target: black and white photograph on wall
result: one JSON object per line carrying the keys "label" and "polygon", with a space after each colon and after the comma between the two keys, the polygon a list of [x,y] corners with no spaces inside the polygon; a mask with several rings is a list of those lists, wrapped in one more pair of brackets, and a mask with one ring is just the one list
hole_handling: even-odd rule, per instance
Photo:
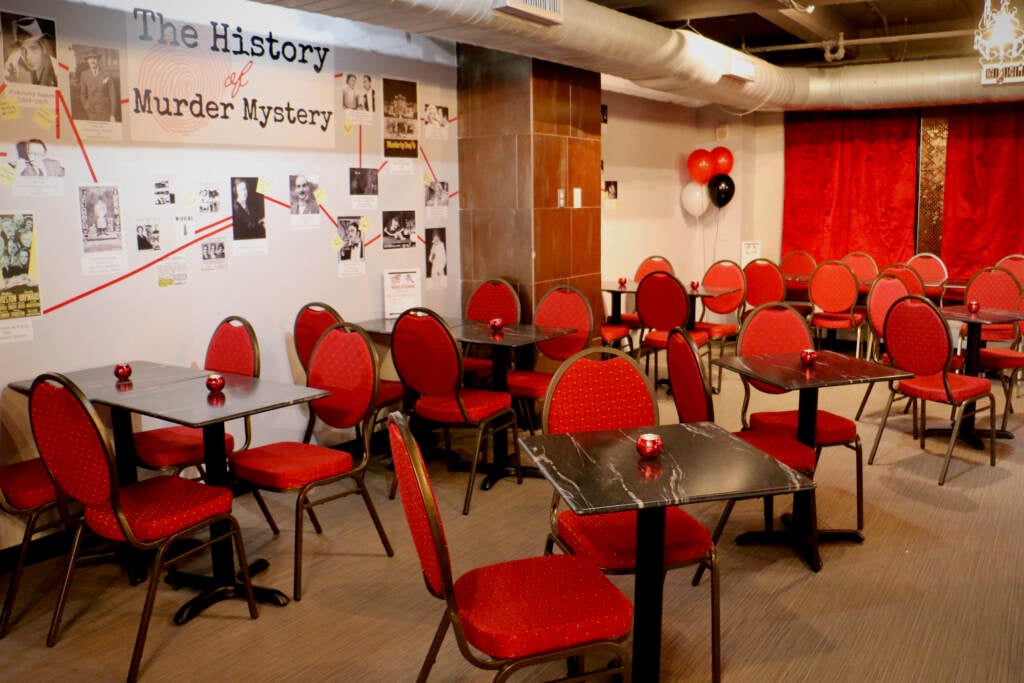
{"label": "black and white photograph on wall", "polygon": [[79,201],[83,246],[83,251],[87,253],[109,251],[120,251],[122,247],[122,227],[118,188],[110,186],[79,187]]}
{"label": "black and white photograph on wall", "polygon": [[613,201],[618,199],[617,181],[610,181],[604,181],[604,189],[606,200]]}
{"label": "black and white photograph on wall", "polygon": [[349,191],[352,208],[362,210],[375,210],[377,206],[379,190],[379,173],[377,168],[349,168]]}
{"label": "black and white photograph on wall", "polygon": [[423,127],[423,139],[448,140],[448,107],[443,105],[425,104],[423,110],[423,115],[422,119]]}
{"label": "black and white photograph on wall", "polygon": [[55,21],[45,18],[4,12],[0,12],[0,31],[3,37],[3,52],[4,60],[3,79],[10,84],[20,84],[55,88],[58,84],[57,76],[59,67],[56,57],[56,40]]}
{"label": "black and white photograph on wall", "polygon": [[365,275],[364,233],[360,228],[364,221],[362,216],[338,216],[336,220],[338,226],[335,241],[338,257],[337,277],[352,277]]}
{"label": "black and white photograph on wall", "polygon": [[220,190],[217,183],[209,182],[200,182],[197,194],[197,209],[199,213],[204,214],[219,213],[221,204],[220,197]]}
{"label": "black and white photograph on wall", "polygon": [[442,222],[448,218],[449,190],[449,185],[447,181],[441,181],[436,179],[424,184],[424,200],[427,222]]}
{"label": "black and white photograph on wall", "polygon": [[416,234],[416,222],[415,211],[411,210],[403,211],[382,211],[382,233],[383,249],[392,249],[411,248],[415,246]]}
{"label": "black and white photograph on wall", "polygon": [[65,167],[58,154],[57,148],[40,138],[33,137],[18,141],[14,144],[13,153],[7,156],[7,164],[11,166],[16,177],[12,185],[12,194],[19,196],[62,196],[65,192]]}
{"label": "black and white photograph on wall", "polygon": [[37,267],[33,257],[35,217],[30,213],[6,213],[0,215],[0,301],[0,320],[29,317],[39,317],[41,313]]}
{"label": "black and white photograph on wall", "polygon": [[262,240],[266,238],[264,196],[256,191],[258,177],[232,177],[230,183],[232,198],[232,209],[233,237],[235,241],[254,240]]}
{"label": "black and white photograph on wall", "polygon": [[140,219],[135,222],[136,247],[138,251],[161,251],[159,224],[153,219]]}
{"label": "black and white photograph on wall", "polygon": [[426,289],[430,290],[447,288],[447,255],[446,228],[442,227],[426,228],[425,233],[426,248],[425,255]]}
{"label": "black and white photograph on wall", "polygon": [[200,245],[200,264],[201,270],[209,270],[222,269],[226,267],[227,257],[225,242],[224,237],[217,236],[203,241]]}
{"label": "black and white photograph on wall", "polygon": [[419,133],[418,126],[417,83],[413,81],[408,81],[384,78],[382,84],[384,124],[383,130],[385,159],[418,159],[418,143]]}
{"label": "black and white photograph on wall", "polygon": [[320,208],[317,196],[318,192],[322,193],[318,176],[307,174],[289,175],[289,188],[291,223],[292,229],[312,229],[320,226]]}
{"label": "black and white photograph on wall", "polygon": [[373,76],[363,73],[347,73],[339,79],[342,83],[341,92],[342,111],[345,120],[360,125],[372,125],[377,107],[377,86]]}
{"label": "black and white photograph on wall", "polygon": [[171,180],[168,178],[161,178],[153,181],[153,191],[154,205],[159,206],[167,206],[175,204],[176,196]]}
{"label": "black and white photograph on wall", "polygon": [[88,139],[121,139],[121,119],[120,55],[117,49],[78,44],[70,46],[75,60],[70,72],[70,103],[72,115],[76,121],[83,136]]}

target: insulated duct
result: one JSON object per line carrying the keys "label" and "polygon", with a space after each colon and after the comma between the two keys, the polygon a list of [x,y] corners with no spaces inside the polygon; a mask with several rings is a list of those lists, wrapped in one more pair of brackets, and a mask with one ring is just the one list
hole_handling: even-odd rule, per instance
{"label": "insulated duct", "polygon": [[492,11],[492,0],[258,0],[268,4],[336,16],[427,36],[501,50],[618,77],[606,80],[613,89],[630,90],[617,78],[666,95],[665,99],[693,103],[713,103],[739,110],[859,109],[909,107],[1024,100],[1024,85],[981,86],[976,58],[913,61],[880,65],[857,65],[829,68],[782,68],[687,31],[672,30],[584,0],[563,0],[564,25],[543,26]]}

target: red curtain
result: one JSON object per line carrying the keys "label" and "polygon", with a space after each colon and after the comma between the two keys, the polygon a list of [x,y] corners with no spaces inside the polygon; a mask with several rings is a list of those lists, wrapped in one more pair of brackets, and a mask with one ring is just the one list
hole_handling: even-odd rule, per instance
{"label": "red curtain", "polygon": [[1024,252],[1024,231],[1022,227],[1022,202],[1024,195],[1024,112],[1019,104],[979,107],[960,107],[950,110],[947,149],[941,255],[952,277],[968,277],[982,267],[993,265],[1005,255]]}
{"label": "red curtain", "polygon": [[851,251],[864,251],[872,255],[881,267],[890,263],[906,261],[914,252],[917,185],[917,151],[919,132],[919,112],[915,110],[884,111],[802,112],[787,114],[785,124],[785,187],[782,244],[782,254],[798,248],[808,251],[818,260],[837,259]]}

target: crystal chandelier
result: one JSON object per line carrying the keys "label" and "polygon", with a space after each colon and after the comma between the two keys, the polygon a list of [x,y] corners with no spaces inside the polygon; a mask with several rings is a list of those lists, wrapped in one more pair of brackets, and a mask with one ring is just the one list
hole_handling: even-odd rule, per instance
{"label": "crystal chandelier", "polygon": [[997,11],[992,10],[992,0],[985,0],[984,10],[974,37],[974,47],[980,54],[979,60],[983,68],[988,65],[1005,64],[1009,62],[1019,62],[1024,56],[1024,32],[1017,17],[1017,8],[1010,6],[1010,0],[999,0],[1000,4]]}

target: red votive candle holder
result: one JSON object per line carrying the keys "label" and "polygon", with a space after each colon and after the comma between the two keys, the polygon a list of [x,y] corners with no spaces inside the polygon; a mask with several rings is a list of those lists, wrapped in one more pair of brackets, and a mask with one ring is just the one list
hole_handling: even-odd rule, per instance
{"label": "red votive candle holder", "polygon": [[210,393],[214,394],[219,393],[222,391],[225,385],[225,378],[219,374],[211,374],[207,376],[205,384]]}
{"label": "red votive candle holder", "polygon": [[976,300],[972,300],[967,303],[968,312],[972,313],[977,313],[980,309],[980,302]]}
{"label": "red votive candle holder", "polygon": [[816,349],[803,349],[800,354],[800,360],[805,366],[809,366],[813,365],[816,361],[818,355]]}
{"label": "red votive candle holder", "polygon": [[117,363],[114,367],[114,374],[118,381],[123,382],[127,381],[131,377],[132,371],[130,364],[126,363]]}
{"label": "red votive candle holder", "polygon": [[637,438],[636,445],[637,451],[641,458],[653,458],[658,456],[662,451],[663,445],[662,436],[652,433],[646,433],[641,435]]}

